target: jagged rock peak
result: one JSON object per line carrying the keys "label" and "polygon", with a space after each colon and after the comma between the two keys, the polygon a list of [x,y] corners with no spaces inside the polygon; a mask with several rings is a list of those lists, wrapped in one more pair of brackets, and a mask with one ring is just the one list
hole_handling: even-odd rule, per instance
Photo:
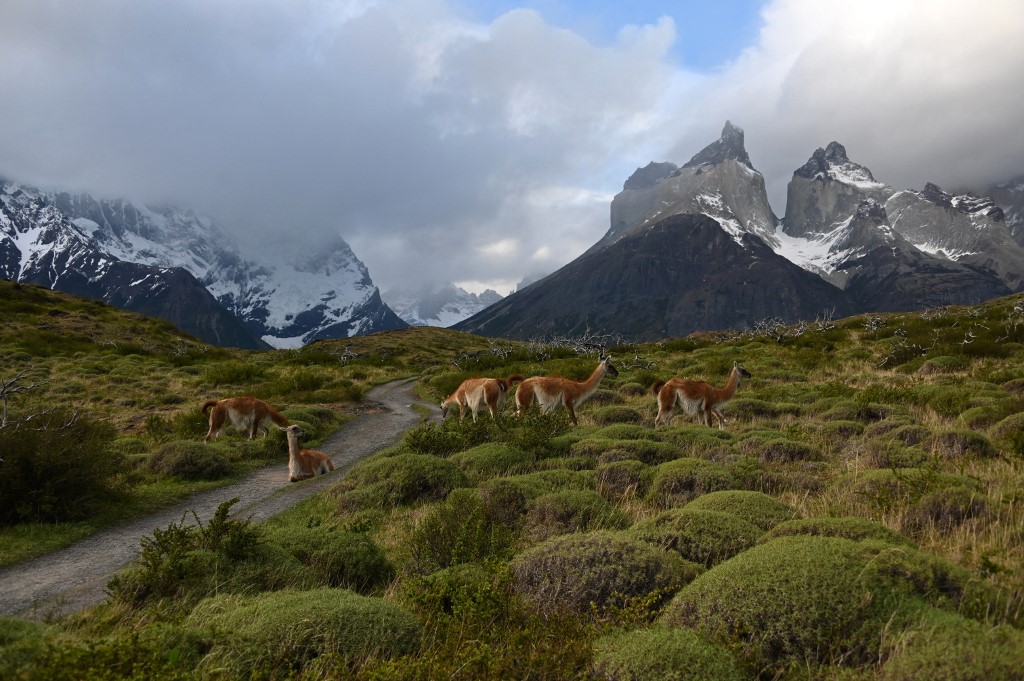
{"label": "jagged rock peak", "polygon": [[642,189],[653,186],[661,180],[675,172],[679,168],[672,162],[656,163],[652,161],[646,166],[642,168],[638,168],[626,181],[623,186],[623,190],[633,190]]}
{"label": "jagged rock peak", "polygon": [[919,195],[926,200],[934,204],[966,214],[984,213],[989,218],[998,222],[1005,221],[1005,216],[1003,210],[997,206],[990,197],[980,197],[972,193],[954,196],[944,191],[934,183],[928,182]]}
{"label": "jagged rock peak", "polygon": [[795,175],[810,179],[833,179],[853,183],[875,183],[874,178],[870,170],[866,167],[850,161],[844,146],[836,141],[832,141],[824,149],[820,148],[816,149],[805,165],[795,171]]}
{"label": "jagged rock peak", "polygon": [[744,133],[742,129],[733,125],[730,121],[726,121],[720,138],[706,147],[682,167],[686,168],[704,165],[716,165],[728,159],[733,159],[753,169],[751,162],[744,145]]}

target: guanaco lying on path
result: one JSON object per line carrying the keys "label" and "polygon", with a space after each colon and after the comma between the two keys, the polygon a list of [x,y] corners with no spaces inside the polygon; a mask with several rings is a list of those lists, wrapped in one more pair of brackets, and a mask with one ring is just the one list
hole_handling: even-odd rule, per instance
{"label": "guanaco lying on path", "polygon": [[283,428],[287,436],[289,452],[289,482],[296,482],[335,470],[333,464],[329,456],[322,451],[307,449],[300,449],[299,438],[304,436],[305,432],[296,424]]}
{"label": "guanaco lying on path", "polygon": [[722,388],[717,388],[703,381],[680,378],[673,378],[667,381],[655,383],[651,391],[657,396],[658,412],[655,422],[655,427],[661,424],[667,424],[671,417],[674,406],[679,405],[688,416],[696,415],[699,422],[708,427],[712,416],[717,420],[719,429],[724,429],[725,418],[719,409],[734,396],[740,384],[741,378],[750,378],[751,374],[745,369],[734,362],[727,384]]}
{"label": "guanaco lying on path", "polygon": [[259,430],[269,435],[268,423],[272,422],[280,427],[288,426],[288,419],[266,402],[252,397],[237,397],[218,400],[208,400],[202,406],[201,410],[204,415],[212,407],[209,416],[209,429],[203,441],[208,442],[211,437],[219,437],[228,419],[239,430],[248,430],[250,439],[255,438]]}
{"label": "guanaco lying on path", "polygon": [[618,370],[612,365],[610,356],[605,357],[602,352],[600,362],[591,375],[586,381],[580,382],[557,376],[537,376],[528,378],[521,382],[516,392],[517,413],[521,417],[536,399],[543,413],[548,413],[560,405],[564,405],[568,412],[572,423],[577,424],[575,409],[595,392],[601,380],[606,373],[616,378]]}
{"label": "guanaco lying on path", "polygon": [[488,378],[471,378],[464,380],[454,392],[442,401],[440,406],[442,418],[446,418],[449,410],[454,404],[458,404],[460,421],[464,418],[465,410],[470,409],[474,422],[482,405],[486,405],[493,419],[501,412],[508,391],[514,383],[523,381],[523,376],[514,375],[506,379]]}

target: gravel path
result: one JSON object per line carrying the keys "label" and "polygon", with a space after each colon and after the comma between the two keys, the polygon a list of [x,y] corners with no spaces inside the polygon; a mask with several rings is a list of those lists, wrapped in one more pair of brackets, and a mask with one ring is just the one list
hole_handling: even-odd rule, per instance
{"label": "gravel path", "polygon": [[110,578],[139,554],[141,537],[152,535],[153,530],[184,521],[193,523],[192,510],[205,524],[223,501],[240,497],[232,515],[260,522],[311,496],[339,479],[351,463],[391,445],[403,432],[419,423],[422,416],[412,408],[412,402],[420,402],[413,394],[413,380],[389,383],[373,388],[359,405],[356,418],[347,423],[319,448],[331,456],[336,468],[332,473],[299,483],[287,483],[287,464],[268,466],[229,486],[198,494],[173,507],[122,526],[107,529],[62,550],[0,571],[0,614],[40,619],[68,614],[101,602],[106,598],[105,587]]}

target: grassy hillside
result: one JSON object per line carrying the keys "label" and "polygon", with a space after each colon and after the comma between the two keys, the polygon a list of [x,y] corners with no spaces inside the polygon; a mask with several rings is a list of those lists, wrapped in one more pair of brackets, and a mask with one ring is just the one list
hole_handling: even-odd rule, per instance
{"label": "grassy hillside", "polygon": [[[1024,665],[1024,296],[978,306],[782,326],[762,320],[753,332],[710,334],[610,349],[620,376],[604,380],[573,428],[562,413],[458,422],[420,426],[397,446],[363,461],[332,489],[257,528],[222,519],[202,529],[169,528],[145,544],[142,561],[113,582],[111,602],[81,615],[51,624],[1,622],[0,669],[34,679],[63,668],[76,677],[324,678],[555,678],[1016,679]],[[61,322],[74,351],[32,351],[2,331],[2,358],[51,381],[11,402],[31,411],[63,395],[115,427],[114,443],[137,438],[140,457],[151,456],[162,432],[199,439],[193,411],[204,398],[245,390],[296,409],[337,413],[369,384],[400,376],[419,375],[422,394],[438,401],[468,376],[554,373],[583,380],[597,360],[570,347],[494,341],[438,329],[416,329],[263,354],[208,349],[162,325],[74,301],[22,301],[23,328]],[[682,414],[655,430],[652,383],[677,375],[722,385],[735,361],[752,373],[725,408],[726,430],[706,428]],[[108,338],[135,349],[128,354],[102,342]]]}

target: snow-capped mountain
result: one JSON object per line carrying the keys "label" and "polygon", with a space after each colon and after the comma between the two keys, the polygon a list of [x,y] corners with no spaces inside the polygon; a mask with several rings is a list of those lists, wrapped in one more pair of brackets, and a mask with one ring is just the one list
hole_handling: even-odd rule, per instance
{"label": "snow-capped mountain", "polygon": [[1019,245],[1024,246],[1024,176],[1016,178],[993,186],[983,193],[990,198],[1003,210],[1006,223],[1012,237]]}
{"label": "snow-capped mountain", "polygon": [[190,273],[256,336],[273,347],[297,347],[317,339],[344,337],[407,326],[382,301],[364,266],[340,236],[317,243],[282,239],[280,243],[261,242],[258,253],[243,253],[228,235],[209,219],[179,208],[139,206],[123,200],[102,200],[83,194],[44,192],[9,183],[0,183],[0,196],[30,195],[50,212],[63,216],[75,233],[91,242],[98,253],[118,261],[162,268],[180,268]]}
{"label": "snow-capped mountain", "polygon": [[923,192],[898,192],[876,179],[868,168],[852,161],[838,141],[816,150],[790,181],[785,218],[779,222],[768,203],[762,175],[754,168],[744,146],[743,131],[727,121],[720,139],[706,147],[681,168],[671,163],[652,163],[635,171],[612,201],[610,231],[581,257],[556,272],[456,326],[469,332],[529,339],[544,333],[571,333],[595,328],[640,341],[703,329],[748,327],[769,316],[791,322],[824,314],[906,310],[939,305],[975,303],[1019,290],[1024,267],[998,207],[975,196],[952,197],[930,188]]}
{"label": "snow-capped mountain", "polygon": [[211,344],[257,349],[269,347],[250,333],[240,320],[218,303],[196,278],[184,269],[176,267],[161,267],[124,261],[106,253],[87,228],[80,227],[54,206],[47,196],[32,190],[0,182],[0,278],[38,285],[85,297],[102,300],[115,306],[168,320],[183,330]]}
{"label": "snow-capped mountain", "polygon": [[474,294],[452,284],[424,289],[392,289],[383,293],[383,298],[391,309],[404,321],[412,326],[424,326],[449,327],[477,313],[502,299],[501,294],[489,289],[480,294]]}

